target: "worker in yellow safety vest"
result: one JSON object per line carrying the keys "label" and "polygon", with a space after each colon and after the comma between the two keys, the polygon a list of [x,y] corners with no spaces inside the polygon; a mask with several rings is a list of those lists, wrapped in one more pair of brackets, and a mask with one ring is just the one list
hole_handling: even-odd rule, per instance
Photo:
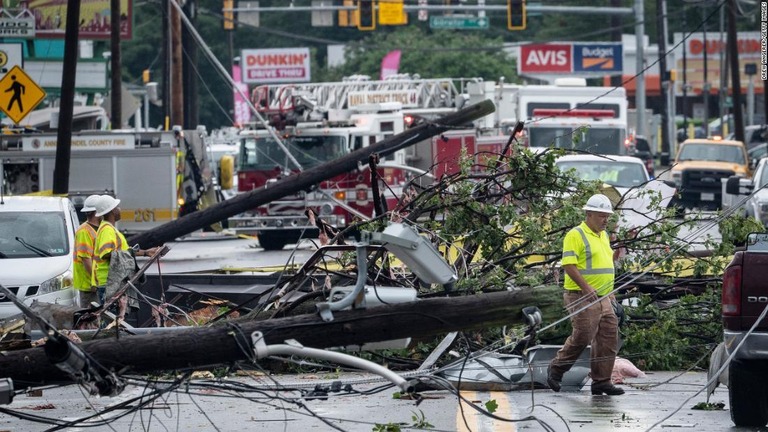
{"label": "worker in yellow safety vest", "polygon": [[80,211],[86,215],[86,221],[80,225],[76,231],[75,238],[75,248],[73,252],[73,283],[78,295],[78,302],[81,308],[86,308],[90,307],[90,303],[98,300],[96,288],[92,284],[91,276],[93,265],[93,254],[97,231],[102,217],[97,217],[95,205],[102,198],[98,195],[91,195],[86,198]]}
{"label": "worker in yellow safety vest", "polygon": [[613,385],[611,377],[618,349],[618,319],[614,309],[614,255],[606,228],[613,212],[610,198],[601,194],[594,194],[583,208],[586,212],[585,221],[568,232],[564,238],[561,264],[565,272],[564,291],[565,306],[571,316],[572,332],[549,365],[547,383],[553,391],[560,391],[564,373],[568,372],[587,346],[591,345],[590,357],[591,391],[592,395],[624,395],[624,390]]}
{"label": "worker in yellow safety vest", "polygon": [[[120,200],[104,194],[96,205],[96,216],[104,217],[98,229],[94,249],[94,263],[92,275],[92,284],[96,287],[100,303],[103,304],[106,299],[104,298],[109,270],[111,254],[115,251],[122,250],[128,250],[129,246],[124,236],[115,226],[116,222],[121,218],[119,205]],[[136,256],[154,256],[160,248],[153,248],[148,250],[137,249]]]}

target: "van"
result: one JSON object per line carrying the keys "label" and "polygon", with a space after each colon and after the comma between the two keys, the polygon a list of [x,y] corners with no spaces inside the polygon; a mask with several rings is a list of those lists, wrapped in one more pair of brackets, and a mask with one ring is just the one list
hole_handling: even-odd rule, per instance
{"label": "van", "polygon": [[[34,300],[42,302],[69,305],[76,305],[76,299],[73,287],[73,253],[78,219],[74,206],[68,198],[35,196],[0,196],[0,283],[11,291],[21,300],[28,305]],[[21,312],[5,294],[0,294],[0,319],[5,319]]]}

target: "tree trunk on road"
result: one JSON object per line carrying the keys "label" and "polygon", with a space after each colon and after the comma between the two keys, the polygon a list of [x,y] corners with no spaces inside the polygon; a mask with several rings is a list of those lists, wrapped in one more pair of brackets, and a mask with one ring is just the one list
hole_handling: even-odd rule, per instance
{"label": "tree trunk on road", "polygon": [[[316,314],[262,321],[233,320],[218,326],[201,328],[185,328],[170,332],[89,341],[82,344],[82,349],[104,366],[119,372],[143,373],[192,368],[205,368],[249,359],[253,355],[250,343],[252,332],[257,330],[263,332],[267,344],[277,344],[293,338],[308,347],[320,348],[337,347],[412,337],[416,338],[440,335],[452,331],[478,330],[496,326],[521,323],[521,310],[524,306],[535,305],[542,309],[562,305],[561,296],[553,295],[555,287],[539,288],[455,297],[436,298],[366,309],[334,312],[334,320],[326,323]],[[41,347],[8,352],[0,357],[0,377],[13,378],[17,389],[28,385],[58,382],[72,382],[70,378],[49,361]]]}

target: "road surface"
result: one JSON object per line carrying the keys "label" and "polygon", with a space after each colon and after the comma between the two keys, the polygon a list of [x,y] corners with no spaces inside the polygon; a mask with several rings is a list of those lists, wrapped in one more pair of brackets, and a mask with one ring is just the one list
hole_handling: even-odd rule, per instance
{"label": "road surface", "polygon": [[[336,430],[370,432],[378,425],[399,425],[402,430],[416,430],[415,425],[432,426],[429,430],[448,431],[612,431],[681,430],[710,432],[755,430],[732,427],[728,410],[727,390],[719,387],[710,401],[724,403],[724,409],[709,411],[693,410],[695,404],[707,401],[704,392],[690,399],[706,383],[706,372],[663,372],[647,373],[647,377],[631,379],[631,385],[624,385],[627,394],[618,397],[591,396],[587,387],[572,393],[555,393],[549,390],[502,392],[484,392],[464,391],[460,394],[468,401],[459,404],[456,395],[448,391],[428,391],[418,406],[415,401],[393,398],[396,389],[390,387],[373,394],[330,394],[327,399],[301,399],[296,391],[274,392],[275,379],[283,385],[311,390],[316,386],[327,387],[336,379],[359,393],[376,389],[385,383],[375,376],[333,372],[305,375],[265,377],[259,376],[232,378],[242,386],[267,386],[262,391],[239,394],[214,387],[204,389],[192,387],[171,392],[139,409],[136,400],[97,419],[121,416],[109,425],[90,427],[83,425],[66,430],[111,431],[315,431]],[[49,419],[71,421],[140,397],[144,392],[144,386],[130,386],[119,396],[112,398],[87,397],[77,386],[43,390],[42,396],[18,395],[10,406],[0,406],[27,415],[42,416]],[[0,414],[0,430],[25,431],[42,431],[51,426]],[[476,410],[485,410],[486,402],[496,403],[495,419]],[[668,417],[661,425],[652,426]]]}

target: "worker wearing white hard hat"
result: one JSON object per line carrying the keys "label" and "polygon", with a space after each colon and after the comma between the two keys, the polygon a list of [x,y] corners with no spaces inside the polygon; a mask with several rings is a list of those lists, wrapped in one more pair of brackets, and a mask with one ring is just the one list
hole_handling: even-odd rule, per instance
{"label": "worker wearing white hard hat", "polygon": [[96,236],[101,220],[101,217],[96,216],[96,205],[101,199],[101,195],[90,195],[84,200],[83,205],[80,211],[86,214],[86,221],[81,224],[76,231],[75,242],[75,248],[73,252],[73,284],[78,294],[78,302],[81,307],[85,308],[89,307],[91,302],[98,301],[97,290],[92,284],[93,258],[93,253]]}
{"label": "worker wearing white hard hat", "polygon": [[96,211],[95,206],[100,199],[100,195],[95,194],[89,196],[85,199],[83,203],[83,207],[81,208],[80,212],[86,213],[94,212]]}
{"label": "worker wearing white hard hat", "polygon": [[[128,251],[130,247],[125,237],[116,227],[116,223],[121,219],[120,200],[107,195],[102,195],[95,206],[97,216],[104,216],[98,229],[94,249],[94,266],[92,276],[92,283],[97,289],[100,301],[103,304],[106,299],[104,299],[105,289],[109,272],[110,259],[114,251]],[[147,250],[138,249],[135,255],[142,256],[152,256],[157,252],[158,248],[154,248]]]}
{"label": "worker wearing white hard hat", "polygon": [[595,194],[589,198],[583,209],[586,213],[585,221],[567,233],[563,242],[563,253],[561,263],[565,273],[564,298],[565,305],[571,316],[572,332],[561,349],[549,365],[547,382],[551,389],[559,392],[564,373],[568,372],[587,346],[591,344],[590,365],[592,382],[591,391],[593,395],[622,395],[624,391],[612,383],[611,378],[614,363],[618,350],[618,319],[614,311],[613,302],[614,273],[613,252],[606,229],[613,210],[609,197],[601,194]]}

